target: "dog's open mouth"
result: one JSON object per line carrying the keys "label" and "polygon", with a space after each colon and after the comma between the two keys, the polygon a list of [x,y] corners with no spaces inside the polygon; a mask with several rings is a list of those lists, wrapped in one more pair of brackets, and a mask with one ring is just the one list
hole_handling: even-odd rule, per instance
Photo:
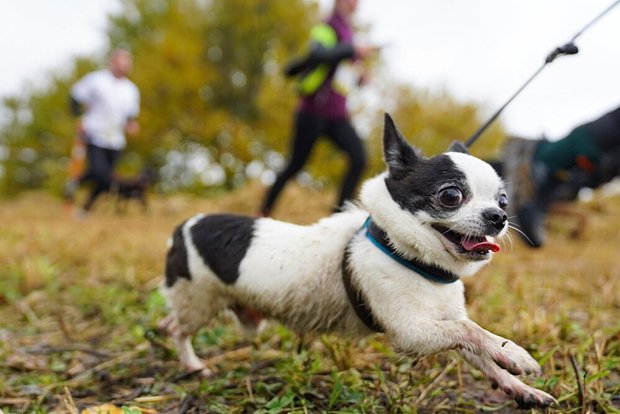
{"label": "dog's open mouth", "polygon": [[443,237],[456,246],[459,253],[480,256],[485,256],[490,252],[496,253],[500,251],[500,245],[494,242],[489,240],[487,236],[468,235],[467,237],[448,228],[437,224],[432,224],[433,228],[440,233]]}

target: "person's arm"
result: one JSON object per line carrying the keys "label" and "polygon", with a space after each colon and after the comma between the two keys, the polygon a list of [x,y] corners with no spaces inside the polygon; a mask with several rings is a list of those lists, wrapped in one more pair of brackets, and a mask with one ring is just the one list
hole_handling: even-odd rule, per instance
{"label": "person's arm", "polygon": [[140,110],[140,94],[138,88],[133,84],[133,99],[132,106],[127,117],[127,121],[125,127],[125,133],[129,136],[136,136],[140,131],[140,126],[137,120]]}
{"label": "person's arm", "polygon": [[85,76],[72,85],[69,95],[69,108],[72,115],[78,117],[82,115],[88,108],[88,105],[92,98],[94,85],[96,77],[94,73],[92,73]]}
{"label": "person's arm", "polygon": [[88,104],[91,94],[93,79],[93,75],[89,74],[84,77],[74,84],[71,88],[69,96],[69,110],[72,115],[77,118],[76,127],[78,138],[84,138],[84,129],[81,117],[88,109]]}
{"label": "person's arm", "polygon": [[76,132],[78,139],[84,139],[84,129],[81,117],[85,111],[85,106],[76,99],[71,94],[69,97],[69,110],[72,116],[76,117]]}
{"label": "person's arm", "polygon": [[347,59],[353,59],[356,55],[355,49],[352,43],[340,43],[332,47],[327,47],[319,43],[314,43],[310,53],[310,61],[316,64],[321,64],[323,63],[331,65],[336,65],[341,61]]}
{"label": "person's arm", "polygon": [[69,109],[71,114],[75,117],[80,117],[84,112],[84,105],[72,96],[70,94],[69,99]]}
{"label": "person's arm", "polygon": [[352,43],[348,42],[338,43],[336,31],[330,25],[322,23],[313,27],[311,33],[311,43],[307,54],[300,58],[295,59],[286,67],[284,72],[288,76],[294,76],[303,73],[307,73],[313,70],[318,66],[324,64],[331,66],[335,66],[341,61],[348,58],[352,59],[356,57],[356,51]]}
{"label": "person's arm", "polygon": [[348,58],[353,58],[355,55],[355,51],[352,44],[348,43],[343,43],[331,48],[323,46],[323,45],[317,42],[313,42],[309,53],[305,56],[301,58],[293,60],[285,69],[284,72],[287,76],[295,76],[303,72],[312,70],[321,64],[336,65],[341,61]]}
{"label": "person's arm", "polygon": [[309,54],[301,58],[293,60],[290,64],[285,67],[284,73],[288,76],[295,76],[305,71],[309,71],[315,68],[320,64],[324,63],[333,66],[346,59],[352,59],[359,58],[364,59],[376,50],[376,48],[363,45],[354,45],[351,43],[342,43],[330,48],[324,46],[317,42],[313,44]]}
{"label": "person's arm", "polygon": [[140,126],[136,118],[129,118],[127,121],[125,128],[125,133],[129,136],[137,136],[140,131]]}

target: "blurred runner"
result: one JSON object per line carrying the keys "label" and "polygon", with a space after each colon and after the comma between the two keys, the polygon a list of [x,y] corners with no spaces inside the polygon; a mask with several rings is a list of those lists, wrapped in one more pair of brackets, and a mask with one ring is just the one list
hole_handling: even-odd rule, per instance
{"label": "blurred runner", "polygon": [[[127,78],[133,67],[132,55],[124,49],[116,49],[110,54],[107,69],[96,71],[85,76],[72,86],[70,94],[71,111],[73,115],[80,117],[77,124],[78,139],[73,148],[69,174],[70,178],[65,189],[65,197],[72,200],[75,192],[81,183],[92,182],[92,188],[82,208],[81,214],[89,211],[100,194],[109,190],[113,180],[114,169],[120,155],[126,144],[126,135],[133,136],[139,132],[138,116],[140,104],[140,94],[135,84]],[[86,158],[87,170],[80,174],[84,158]]]}
{"label": "blurred runner", "polygon": [[366,83],[367,74],[355,75],[352,65],[360,66],[360,61],[369,57],[377,49],[372,47],[354,42],[351,21],[358,4],[358,0],[335,0],[332,14],[325,22],[314,27],[311,32],[311,49],[306,56],[291,63],[285,72],[290,76],[300,75],[299,85],[300,101],[295,114],[294,136],[292,140],[290,157],[286,168],[279,173],[274,184],[268,191],[263,201],[259,215],[269,216],[278,197],[287,182],[299,172],[307,161],[313,147],[320,136],[327,135],[348,157],[349,165],[343,180],[335,210],[339,210],[346,200],[351,199],[366,164],[366,153],[362,142],[350,121],[346,105],[347,95],[351,88]]}

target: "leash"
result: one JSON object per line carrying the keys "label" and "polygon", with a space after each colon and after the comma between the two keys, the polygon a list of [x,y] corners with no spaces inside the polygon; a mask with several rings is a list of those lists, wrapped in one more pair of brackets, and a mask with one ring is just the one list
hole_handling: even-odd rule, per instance
{"label": "leash", "polygon": [[368,328],[373,332],[384,333],[384,329],[374,315],[372,310],[363,292],[357,287],[353,281],[353,276],[350,267],[350,254],[349,243],[345,249],[343,259],[341,264],[343,285],[344,285],[347,296],[357,316],[364,324]]}
{"label": "leash", "polygon": [[587,24],[579,31],[564,45],[556,48],[548,54],[544,62],[536,72],[528,78],[526,82],[484,123],[465,143],[466,148],[471,147],[488,127],[496,120],[503,111],[542,71],[547,65],[551,63],[557,58],[561,56],[578,54],[579,49],[574,43],[577,38],[620,3],[620,0],[616,0],[602,12]]}

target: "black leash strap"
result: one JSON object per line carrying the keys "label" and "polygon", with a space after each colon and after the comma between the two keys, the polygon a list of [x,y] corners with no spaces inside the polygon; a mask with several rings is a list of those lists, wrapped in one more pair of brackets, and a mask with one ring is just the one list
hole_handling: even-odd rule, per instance
{"label": "black leash strap", "polygon": [[499,116],[502,112],[539,74],[546,66],[560,56],[578,54],[578,48],[574,43],[576,39],[600,19],[620,3],[620,0],[617,0],[592,20],[573,36],[571,40],[564,45],[556,48],[547,56],[543,64],[504,104],[464,143],[466,147],[470,148],[482,134]]}
{"label": "black leash strap", "polygon": [[342,276],[345,289],[350,302],[356,314],[364,324],[368,328],[374,332],[380,333],[384,333],[384,329],[374,316],[365,296],[355,285],[349,263],[350,255],[349,246],[347,246],[345,250],[341,266],[342,266]]}

